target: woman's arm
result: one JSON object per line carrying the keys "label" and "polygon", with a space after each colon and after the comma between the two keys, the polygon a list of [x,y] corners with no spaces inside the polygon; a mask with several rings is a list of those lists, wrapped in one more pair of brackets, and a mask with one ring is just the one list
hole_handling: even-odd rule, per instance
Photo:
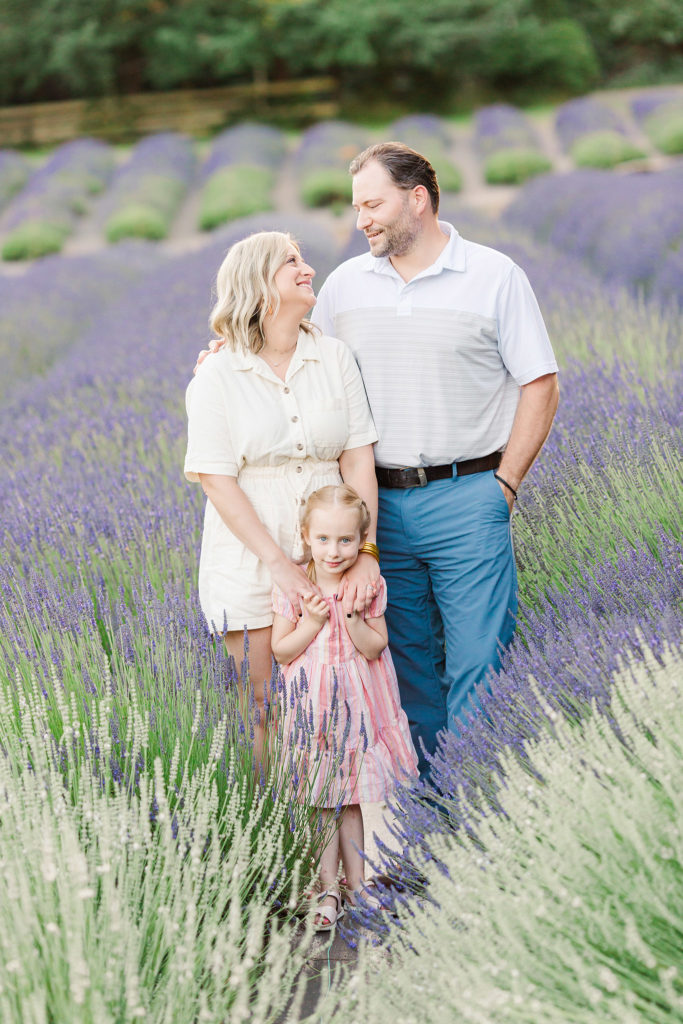
{"label": "woman's arm", "polygon": [[300,596],[314,594],[316,589],[302,567],[291,561],[274,540],[258,517],[252,504],[233,476],[199,473],[199,478],[206,497],[210,500],[231,532],[267,566],[274,582],[278,585],[298,613],[301,614]]}
{"label": "woman's arm", "polygon": [[345,618],[347,631],[357,650],[369,660],[373,660],[379,657],[388,644],[388,635],[384,616],[368,619],[364,619],[361,614],[353,612]]}
{"label": "woman's arm", "polygon": [[[365,502],[371,517],[371,522],[367,540],[374,543],[376,539],[376,530],[378,503],[378,497],[373,445],[365,445],[342,452],[339,458],[340,471],[344,482],[353,488]],[[356,562],[343,576],[338,594],[341,599],[343,611],[347,614],[354,611],[361,612],[367,608],[375,595],[375,584],[380,574],[379,565],[372,555],[361,553]]]}

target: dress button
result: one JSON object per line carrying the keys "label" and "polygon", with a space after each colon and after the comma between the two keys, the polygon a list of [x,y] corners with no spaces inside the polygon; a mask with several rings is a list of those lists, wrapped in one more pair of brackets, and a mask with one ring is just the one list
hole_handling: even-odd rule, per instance
{"label": "dress button", "polygon": [[295,415],[291,417],[291,422],[295,422],[294,423],[298,422],[299,418],[297,415]]}
{"label": "dress button", "polygon": [[302,443],[297,443],[296,447],[298,451],[299,450],[303,450],[304,446]]}
{"label": "dress button", "polygon": [[303,471],[303,467],[300,465],[299,464],[296,468],[296,472],[299,473],[300,473]]}
{"label": "dress button", "polygon": [[283,389],[285,394],[289,394],[290,393],[290,389],[288,387],[284,387],[284,389]]}

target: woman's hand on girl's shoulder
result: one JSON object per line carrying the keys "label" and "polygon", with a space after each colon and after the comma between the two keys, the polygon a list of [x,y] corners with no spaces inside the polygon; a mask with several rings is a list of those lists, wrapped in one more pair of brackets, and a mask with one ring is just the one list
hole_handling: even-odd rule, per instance
{"label": "woman's hand on girl's shoulder", "polygon": [[200,351],[198,354],[196,363],[193,369],[193,375],[196,374],[199,367],[208,355],[215,353],[225,346],[225,339],[212,339],[209,343],[208,348]]}
{"label": "woman's hand on girl's shoulder", "polygon": [[366,611],[371,605],[379,590],[380,567],[377,561],[371,554],[361,553],[352,567],[346,571],[341,581],[338,596],[342,603],[342,609],[347,615],[356,612],[360,613]]}
{"label": "woman's hand on girl's shoulder", "polygon": [[272,580],[280,589],[292,606],[297,615],[302,615],[302,599],[319,594],[319,590],[307,575],[303,567],[291,561],[283,553],[281,560],[274,564],[269,565]]}

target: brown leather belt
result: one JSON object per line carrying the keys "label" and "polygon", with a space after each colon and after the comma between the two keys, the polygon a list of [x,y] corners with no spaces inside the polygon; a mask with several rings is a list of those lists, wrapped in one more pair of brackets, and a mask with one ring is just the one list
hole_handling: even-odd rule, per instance
{"label": "brown leather belt", "polygon": [[451,478],[454,474],[454,466],[458,477],[497,469],[500,465],[502,457],[502,452],[495,452],[484,457],[467,460],[448,465],[411,468],[388,468],[376,467],[376,476],[379,485],[388,488],[404,488],[423,487],[433,480]]}

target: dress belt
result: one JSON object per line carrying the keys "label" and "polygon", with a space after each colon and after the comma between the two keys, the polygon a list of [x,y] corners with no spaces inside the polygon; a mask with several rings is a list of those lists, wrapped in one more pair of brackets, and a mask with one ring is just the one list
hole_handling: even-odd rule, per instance
{"label": "dress belt", "polygon": [[502,459],[502,452],[495,452],[486,456],[445,465],[410,468],[388,468],[376,467],[376,475],[379,485],[388,488],[404,488],[423,487],[433,480],[451,478],[455,467],[457,477],[498,469]]}

